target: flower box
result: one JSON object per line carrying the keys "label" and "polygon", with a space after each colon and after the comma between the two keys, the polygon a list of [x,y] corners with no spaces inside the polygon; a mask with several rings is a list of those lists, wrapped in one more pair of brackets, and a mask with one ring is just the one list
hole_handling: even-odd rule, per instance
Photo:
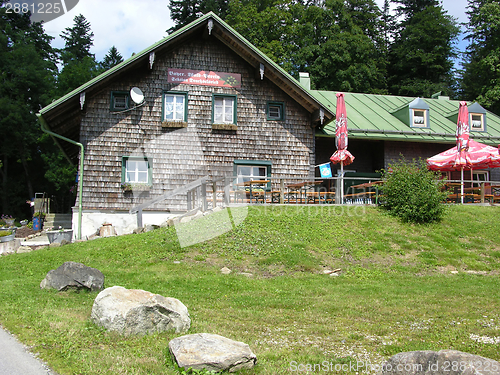
{"label": "flower box", "polygon": [[123,183],[122,182],[121,187],[124,192],[137,191],[147,191],[151,190],[151,186],[150,184],[142,183]]}
{"label": "flower box", "polygon": [[48,231],[46,233],[49,240],[49,243],[60,243],[64,240],[68,242],[72,242],[73,234],[73,230],[71,229],[64,229],[60,230]]}
{"label": "flower box", "polygon": [[6,234],[5,235],[0,236],[0,242],[2,243],[11,241],[15,239],[15,234],[16,234],[15,230],[10,231],[12,230],[6,231],[7,230],[2,230],[2,234]]}

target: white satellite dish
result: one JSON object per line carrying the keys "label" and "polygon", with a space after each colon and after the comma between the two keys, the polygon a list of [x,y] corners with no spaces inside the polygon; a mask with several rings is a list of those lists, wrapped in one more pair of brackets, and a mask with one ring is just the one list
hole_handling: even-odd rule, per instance
{"label": "white satellite dish", "polygon": [[137,105],[142,103],[144,100],[144,95],[142,91],[137,87],[133,87],[130,91],[130,96],[133,102],[137,104]]}

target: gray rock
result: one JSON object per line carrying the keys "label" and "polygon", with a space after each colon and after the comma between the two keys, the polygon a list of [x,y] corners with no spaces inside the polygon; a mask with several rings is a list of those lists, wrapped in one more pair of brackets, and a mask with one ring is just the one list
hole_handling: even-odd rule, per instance
{"label": "gray rock", "polygon": [[148,232],[153,231],[160,228],[160,226],[156,225],[145,225],[144,227],[144,231],[143,231],[144,233]]}
{"label": "gray rock", "polygon": [[72,262],[66,262],[55,270],[50,270],[40,284],[40,288],[45,289],[55,289],[62,291],[69,289],[84,289],[92,291],[102,290],[104,287],[104,275],[98,270],[94,268],[88,267],[80,263]]}
{"label": "gray rock", "polygon": [[494,360],[471,354],[452,350],[443,350],[438,352],[432,351],[415,351],[396,354],[383,364],[380,374],[385,375],[470,375],[500,375],[500,363]]}
{"label": "gray rock", "polygon": [[191,321],[186,306],[178,300],[174,298],[165,297],[142,290],[127,289],[120,286],[114,286],[101,291],[96,298],[92,308],[91,319],[94,323],[108,330],[117,332],[123,335],[143,335],[157,332],[172,331],[179,333],[186,332],[190,327]]}
{"label": "gray rock", "polygon": [[222,267],[224,268],[221,268],[220,272],[223,274],[229,274],[233,271],[227,267]]}
{"label": "gray rock", "polygon": [[19,254],[24,253],[28,253],[33,251],[31,247],[27,246],[20,246],[17,250],[16,252]]}
{"label": "gray rock", "polygon": [[245,343],[232,340],[218,335],[206,333],[195,334],[178,337],[169,342],[169,349],[179,367],[187,369],[192,368],[193,370],[224,371],[235,372],[242,369],[252,369],[257,360],[255,355]]}

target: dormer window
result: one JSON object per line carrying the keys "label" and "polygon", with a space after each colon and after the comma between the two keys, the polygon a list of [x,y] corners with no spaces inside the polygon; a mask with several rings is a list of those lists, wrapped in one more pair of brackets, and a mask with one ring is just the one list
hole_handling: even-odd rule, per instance
{"label": "dormer window", "polygon": [[429,107],[425,101],[419,98],[417,98],[410,103],[409,106],[410,115],[409,122],[410,127],[415,128],[430,128],[429,121]]}
{"label": "dormer window", "polygon": [[486,109],[482,108],[477,102],[468,107],[469,115],[469,125],[470,131],[475,132],[486,132]]}
{"label": "dormer window", "polygon": [[412,127],[427,127],[426,122],[426,114],[425,110],[421,110],[413,109],[413,114],[412,119],[413,117],[413,122]]}

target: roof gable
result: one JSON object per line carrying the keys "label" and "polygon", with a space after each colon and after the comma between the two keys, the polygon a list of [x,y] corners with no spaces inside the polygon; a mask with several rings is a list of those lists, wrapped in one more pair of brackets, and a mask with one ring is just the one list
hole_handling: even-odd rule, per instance
{"label": "roof gable", "polygon": [[[201,33],[206,36],[212,36],[217,38],[257,69],[261,71],[261,78],[266,77],[282,89],[307,110],[311,113],[319,114],[322,105],[313,95],[277,64],[270,59],[228,25],[214,13],[210,12],[140,52],[77,88],[40,110],[40,114],[44,116],[50,122],[51,113],[71,102],[73,106],[79,103],[80,97],[83,93],[89,93],[99,89],[111,80],[139,66],[143,67],[154,63],[154,55],[167,49],[173,49],[177,45],[196,34]],[[322,110],[326,121],[331,119],[335,115],[327,110]]]}

